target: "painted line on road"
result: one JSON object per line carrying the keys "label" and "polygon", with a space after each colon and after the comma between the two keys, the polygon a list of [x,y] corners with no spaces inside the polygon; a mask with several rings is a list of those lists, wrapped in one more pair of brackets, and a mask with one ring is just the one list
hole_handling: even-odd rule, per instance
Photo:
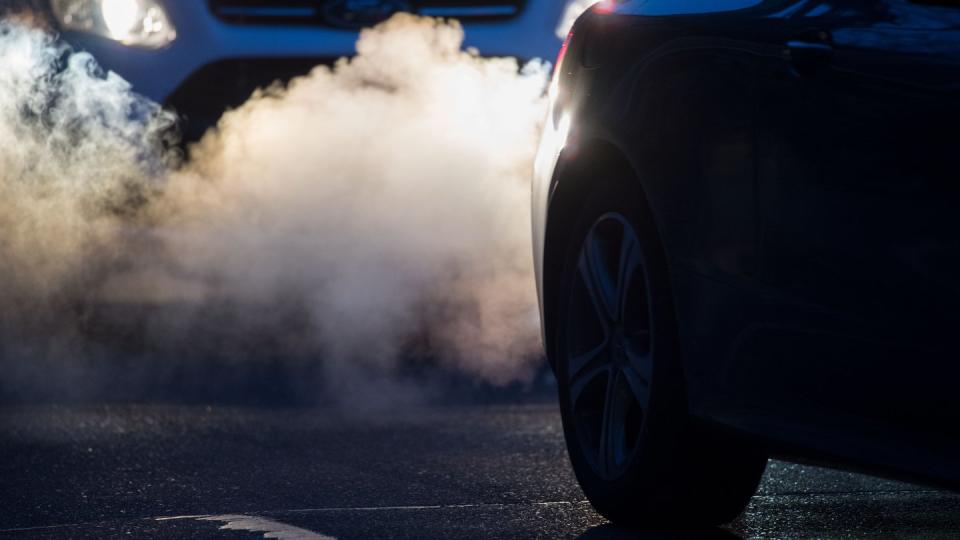
{"label": "painted line on road", "polygon": [[262,533],[264,538],[271,538],[279,540],[337,540],[333,537],[324,535],[305,529],[257,516],[239,515],[220,515],[195,518],[200,521],[213,521],[225,523],[218,529],[223,530],[232,530]]}
{"label": "painted line on road", "polygon": [[[588,505],[588,500],[578,501],[517,502],[513,503],[480,503],[448,505],[426,505],[363,507],[329,507],[264,511],[255,511],[245,515],[253,516],[266,515],[276,516],[288,513],[332,512],[357,511],[361,512],[384,511],[427,510],[459,509],[470,508],[505,508],[523,506],[538,506],[542,507],[559,506]],[[197,519],[214,516],[212,514],[196,514],[192,515],[183,515],[152,517],[135,517],[100,520],[22,527],[0,528],[0,533],[48,530],[86,526],[106,525],[116,523],[124,523],[140,520],[163,521]]]}
{"label": "painted line on road", "polygon": [[[365,507],[328,507],[250,512],[249,516],[267,515],[280,516],[284,514],[336,512],[356,511],[361,512],[433,510],[482,508],[506,508],[524,506],[536,506],[541,507],[560,506],[589,505],[588,500],[574,501],[523,502],[509,503],[473,503],[446,505],[375,506]],[[880,496],[885,495],[912,494],[925,496],[938,495],[954,498],[957,494],[946,491],[931,489],[922,489],[918,490],[839,491],[789,492],[778,494],[759,494],[752,497],[757,499],[791,498],[809,496],[819,497]],[[151,517],[137,517],[23,527],[0,528],[0,533],[48,530],[54,529],[128,522],[138,520],[151,520],[156,521],[197,519],[213,516],[210,514]]]}

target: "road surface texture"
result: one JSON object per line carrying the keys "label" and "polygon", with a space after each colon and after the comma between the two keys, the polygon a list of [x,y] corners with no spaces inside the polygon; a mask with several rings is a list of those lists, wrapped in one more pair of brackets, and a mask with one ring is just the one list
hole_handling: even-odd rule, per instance
{"label": "road surface texture", "polygon": [[723,529],[679,532],[627,531],[611,527],[587,505],[567,463],[557,407],[548,399],[509,404],[469,404],[414,408],[356,418],[319,409],[177,405],[76,405],[8,406],[0,410],[0,537],[7,538],[320,538],[739,538],[855,537],[954,538],[960,531],[960,496],[932,489],[829,470],[771,461],[760,491],[742,517]]}

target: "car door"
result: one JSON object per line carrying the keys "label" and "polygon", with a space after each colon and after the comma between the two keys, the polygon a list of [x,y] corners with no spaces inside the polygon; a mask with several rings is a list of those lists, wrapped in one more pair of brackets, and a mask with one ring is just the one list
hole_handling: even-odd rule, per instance
{"label": "car door", "polygon": [[769,372],[769,391],[779,396],[783,414],[801,414],[809,426],[854,426],[880,437],[908,431],[930,435],[957,430],[957,346],[952,334],[958,326],[960,250],[960,177],[958,171],[960,111],[960,9],[950,5],[922,4],[905,0],[837,0],[806,5],[775,20],[761,84],[762,122],[758,129],[758,169],[761,215],[761,268],[757,276],[771,309],[768,319],[742,341],[741,366]]}

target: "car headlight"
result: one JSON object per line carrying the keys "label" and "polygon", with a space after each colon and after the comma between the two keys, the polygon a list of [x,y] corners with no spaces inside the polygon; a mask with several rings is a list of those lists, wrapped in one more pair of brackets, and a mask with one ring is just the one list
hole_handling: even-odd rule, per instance
{"label": "car headlight", "polygon": [[155,0],[52,0],[51,5],[54,15],[62,26],[67,29],[91,33],[109,38],[128,45],[155,48],[163,47],[173,41],[176,36],[175,30],[162,6]]}

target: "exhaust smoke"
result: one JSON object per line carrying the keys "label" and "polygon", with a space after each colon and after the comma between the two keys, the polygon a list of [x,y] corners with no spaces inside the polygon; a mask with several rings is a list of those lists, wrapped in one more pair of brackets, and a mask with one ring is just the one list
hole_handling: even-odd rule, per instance
{"label": "exhaust smoke", "polygon": [[[82,361],[100,354],[83,329],[96,305],[147,306],[141,339],[163,351],[217,350],[239,364],[256,363],[263,355],[243,341],[257,333],[280,354],[320,363],[326,390],[353,404],[356,390],[378,380],[380,395],[409,394],[394,381],[409,357],[421,357],[498,385],[530,379],[539,349],[529,223],[529,175],[544,104],[547,65],[535,62],[520,68],[513,59],[487,59],[461,48],[464,33],[457,23],[400,15],[360,35],[356,55],[291,82],[260,90],[205,135],[183,162],[167,147],[175,116],[135,94],[116,74],[100,74],[91,56],[66,50],[42,32],[7,23],[0,28],[0,55],[7,69],[0,71],[0,221],[0,252],[3,352],[9,387],[62,361],[67,385],[80,384]],[[161,305],[191,306],[175,315]]]}

